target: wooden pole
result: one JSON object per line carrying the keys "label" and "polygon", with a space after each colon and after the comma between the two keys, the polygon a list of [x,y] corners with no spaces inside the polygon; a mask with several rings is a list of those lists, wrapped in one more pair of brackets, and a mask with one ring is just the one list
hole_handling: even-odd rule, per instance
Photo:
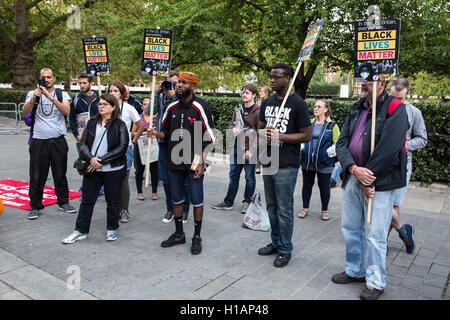
{"label": "wooden pole", "polygon": [[102,93],[101,90],[101,85],[100,76],[97,76],[98,89],[99,95],[100,97]]}
{"label": "wooden pole", "polygon": [[[148,144],[147,148],[148,148],[147,154],[145,174],[145,187],[148,187],[149,185],[150,166],[151,146],[153,138],[150,138],[147,140]],[[154,101],[156,82],[156,77],[154,74],[152,77],[151,102],[150,103],[150,119],[149,128],[152,128],[153,122],[154,105]]]}
{"label": "wooden pole", "polygon": [[[372,114],[371,135],[371,139],[370,154],[372,155],[374,149],[375,143],[375,135],[376,115],[376,107],[377,87],[377,82],[373,82],[372,106]],[[373,198],[369,198],[368,201],[367,223],[371,224],[372,202]]]}

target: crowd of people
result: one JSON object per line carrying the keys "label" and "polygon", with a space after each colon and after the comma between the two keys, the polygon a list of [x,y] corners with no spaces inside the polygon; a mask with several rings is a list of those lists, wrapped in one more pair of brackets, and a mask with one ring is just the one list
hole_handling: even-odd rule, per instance
{"label": "crowd of people", "polygon": [[[331,218],[328,209],[330,190],[342,178],[342,231],[346,245],[345,270],[332,276],[334,283],[367,282],[360,299],[378,299],[386,285],[386,257],[389,232],[395,228],[409,253],[414,251],[413,226],[400,221],[399,213],[412,171],[412,151],[425,147],[427,140],[426,129],[420,111],[405,100],[410,90],[409,80],[402,78],[391,82],[388,94],[386,81],[377,82],[374,91],[372,83],[362,82],[363,97],[352,106],[341,129],[332,116],[332,108],[327,100],[316,100],[312,119],[306,103],[296,92],[288,92],[294,71],[286,64],[279,63],[272,66],[269,77],[271,88],[248,84],[242,87],[242,105],[236,106],[229,127],[234,137],[234,145],[230,154],[229,185],[222,201],[211,208],[217,210],[232,210],[238,193],[241,172],[245,172],[245,186],[240,212],[246,214],[257,186],[255,174],[262,173],[266,205],[271,227],[271,242],[257,251],[260,256],[276,255],[274,267],[284,267],[289,263],[293,249],[292,239],[294,222],[294,192],[300,167],[302,174],[302,210],[296,216],[304,220],[310,213],[310,201],[316,174],[320,191],[321,209],[320,219],[327,221]],[[207,103],[194,93],[199,77],[195,73],[171,71],[154,96],[144,98],[142,102],[130,94],[129,88],[117,80],[110,83],[106,93],[101,95],[93,89],[92,76],[82,72],[78,77],[80,92],[71,98],[67,93],[54,87],[56,76],[50,68],[43,68],[40,73],[46,84],[28,93],[22,112],[31,126],[30,141],[30,209],[27,219],[37,219],[42,209],[43,188],[51,167],[59,209],[69,213],[77,212],[68,202],[67,163],[68,145],[64,137],[67,133],[65,116],[67,115],[79,157],[76,166],[83,179],[80,190],[82,196],[74,231],[61,242],[67,245],[87,238],[97,197],[104,194],[107,205],[107,241],[116,241],[119,223],[128,223],[131,218],[129,207],[130,198],[129,175],[134,162],[137,194],[137,200],[145,200],[142,186],[147,163],[151,178],[152,200],[159,200],[157,188],[161,177],[166,201],[166,210],[161,220],[165,223],[175,222],[175,231],[161,243],[162,248],[186,243],[183,224],[187,221],[191,204],[193,208],[194,231],[191,254],[201,254],[203,244],[201,233],[204,210],[204,176],[209,148],[216,140],[213,115]],[[376,101],[375,147],[371,150],[372,99],[375,95]],[[371,223],[366,222],[369,198],[373,201]],[[152,157],[145,157],[146,141],[151,145]],[[366,244],[369,249],[366,264]]]}

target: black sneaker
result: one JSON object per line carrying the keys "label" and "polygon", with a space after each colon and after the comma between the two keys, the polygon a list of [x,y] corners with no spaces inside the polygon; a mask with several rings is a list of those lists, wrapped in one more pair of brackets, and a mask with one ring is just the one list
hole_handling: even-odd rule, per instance
{"label": "black sneaker", "polygon": [[332,280],[334,283],[341,284],[346,284],[354,282],[365,282],[365,277],[359,278],[351,277],[346,274],[345,271],[340,273],[339,273],[332,276]]}
{"label": "black sneaker", "polygon": [[278,252],[278,248],[273,246],[272,243],[264,247],[259,249],[258,252],[259,255],[270,255],[274,254]]}
{"label": "black sneaker", "polygon": [[38,209],[34,209],[30,210],[27,216],[27,219],[32,220],[37,219],[40,213]]}
{"label": "black sneaker", "polygon": [[162,222],[166,223],[170,223],[173,219],[174,218],[174,214],[171,212],[167,212],[163,219],[162,218]]}
{"label": "black sneaker", "polygon": [[412,254],[414,250],[415,246],[415,244],[413,238],[414,228],[413,226],[409,224],[406,224],[404,225],[407,232],[407,233],[406,237],[403,237],[399,234],[400,239],[404,242],[406,249],[407,253]]}
{"label": "black sneaker", "polygon": [[282,267],[286,266],[291,258],[291,254],[290,253],[288,254],[279,253],[274,262],[274,266],[277,267]]}
{"label": "black sneaker", "polygon": [[64,211],[67,213],[72,214],[72,213],[76,213],[78,211],[73,207],[68,204],[70,203],[67,203],[61,206],[59,206],[59,210]]}
{"label": "black sneaker", "polygon": [[360,295],[360,299],[365,300],[378,300],[384,290],[379,290],[374,288],[370,288],[366,286],[364,290],[362,291]]}
{"label": "black sneaker", "polygon": [[200,254],[202,249],[202,241],[200,237],[195,237],[195,235],[192,239],[191,253],[195,255],[198,254]]}
{"label": "black sneaker", "polygon": [[224,201],[221,202],[215,205],[211,206],[212,209],[221,210],[232,210],[233,208],[233,206],[230,206],[226,205]]}
{"label": "black sneaker", "polygon": [[186,241],[184,232],[182,235],[180,235],[175,232],[169,237],[169,238],[161,243],[161,247],[170,247],[179,244],[184,244]]}

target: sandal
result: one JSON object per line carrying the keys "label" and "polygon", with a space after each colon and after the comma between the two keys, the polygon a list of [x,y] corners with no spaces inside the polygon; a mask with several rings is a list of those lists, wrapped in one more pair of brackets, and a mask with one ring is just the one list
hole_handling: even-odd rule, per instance
{"label": "sandal", "polygon": [[308,215],[308,208],[303,208],[301,212],[297,215],[298,217],[303,219],[304,218]]}
{"label": "sandal", "polygon": [[321,219],[325,221],[329,220],[330,219],[328,211],[322,211],[322,214]]}

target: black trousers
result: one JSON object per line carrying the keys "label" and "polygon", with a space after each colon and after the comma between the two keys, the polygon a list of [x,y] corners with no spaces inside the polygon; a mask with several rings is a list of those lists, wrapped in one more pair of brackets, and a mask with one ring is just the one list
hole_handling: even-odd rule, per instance
{"label": "black trousers", "polygon": [[44,187],[48,178],[49,168],[51,167],[54,183],[55,193],[57,197],[57,202],[60,206],[68,203],[69,190],[66,175],[67,170],[68,146],[63,134],[61,137],[50,139],[32,139],[29,147],[30,161],[29,167],[30,183],[29,189],[30,205],[31,209],[36,209],[40,210],[44,208],[42,203]]}
{"label": "black trousers", "polygon": [[324,174],[314,171],[307,171],[302,168],[303,184],[302,188],[302,192],[303,208],[309,208],[310,200],[312,193],[312,189],[314,184],[315,176],[317,173],[318,180],[318,184],[320,192],[321,203],[322,207],[322,211],[328,210],[328,206],[330,198],[330,189],[329,185],[331,174]]}
{"label": "black trousers", "polygon": [[[134,146],[134,166],[136,170],[136,174],[135,175],[137,191],[138,193],[142,193],[142,189],[143,179],[145,169],[145,165],[142,165],[139,150],[137,142]],[[157,193],[158,181],[158,163],[159,162],[155,161],[150,163],[150,174],[152,189],[152,193]]]}
{"label": "black trousers", "polygon": [[121,196],[121,189],[123,180],[127,173],[126,164],[123,169],[107,172],[97,172],[83,176],[82,191],[83,189],[81,203],[77,217],[75,230],[85,234],[89,233],[92,216],[94,207],[97,200],[99,191],[102,185],[104,186],[105,198],[107,205],[107,230],[117,230],[119,227]]}

